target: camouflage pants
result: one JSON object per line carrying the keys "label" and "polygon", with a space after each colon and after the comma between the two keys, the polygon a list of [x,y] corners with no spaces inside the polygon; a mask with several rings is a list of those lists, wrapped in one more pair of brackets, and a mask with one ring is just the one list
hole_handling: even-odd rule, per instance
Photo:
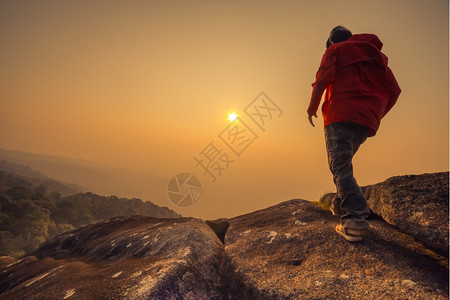
{"label": "camouflage pants", "polygon": [[336,210],[341,212],[341,223],[344,228],[350,228],[360,230],[365,230],[369,228],[369,224],[365,219],[369,216],[370,212],[366,199],[361,189],[354,178],[353,173],[352,159],[362,143],[367,139],[368,133],[368,128],[360,125],[347,123],[333,123],[324,128],[329,167],[333,175],[333,180],[337,189],[337,195],[332,204]]}

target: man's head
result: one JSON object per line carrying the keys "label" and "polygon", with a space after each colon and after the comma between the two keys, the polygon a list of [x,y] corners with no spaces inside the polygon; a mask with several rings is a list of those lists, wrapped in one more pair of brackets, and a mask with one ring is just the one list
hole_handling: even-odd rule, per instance
{"label": "man's head", "polygon": [[328,48],[333,44],[334,44],[345,41],[346,40],[350,37],[352,36],[352,35],[351,31],[346,28],[342,26],[337,26],[331,30],[329,37],[326,43],[326,47]]}

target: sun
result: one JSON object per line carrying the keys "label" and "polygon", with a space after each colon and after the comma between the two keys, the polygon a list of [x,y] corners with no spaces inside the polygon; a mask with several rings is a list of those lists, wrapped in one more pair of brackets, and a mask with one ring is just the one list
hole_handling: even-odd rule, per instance
{"label": "sun", "polygon": [[232,112],[228,114],[228,119],[231,123],[232,122],[236,121],[237,117],[238,117],[236,113],[234,112]]}

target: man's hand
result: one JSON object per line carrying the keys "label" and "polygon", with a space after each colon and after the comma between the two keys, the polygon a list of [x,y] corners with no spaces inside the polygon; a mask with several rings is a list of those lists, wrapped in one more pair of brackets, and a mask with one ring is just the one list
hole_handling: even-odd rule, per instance
{"label": "man's hand", "polygon": [[308,114],[308,119],[310,123],[314,128],[315,126],[312,119],[313,115],[316,119],[317,118],[317,114],[315,113],[313,114]]}

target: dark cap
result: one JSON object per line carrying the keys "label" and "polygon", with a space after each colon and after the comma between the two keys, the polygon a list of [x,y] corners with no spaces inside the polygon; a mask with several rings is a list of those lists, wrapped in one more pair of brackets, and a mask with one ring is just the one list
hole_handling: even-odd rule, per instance
{"label": "dark cap", "polygon": [[334,27],[330,32],[326,45],[328,49],[332,44],[334,44],[345,41],[346,40],[350,37],[352,36],[352,35],[351,31],[344,27],[339,25],[339,26]]}

